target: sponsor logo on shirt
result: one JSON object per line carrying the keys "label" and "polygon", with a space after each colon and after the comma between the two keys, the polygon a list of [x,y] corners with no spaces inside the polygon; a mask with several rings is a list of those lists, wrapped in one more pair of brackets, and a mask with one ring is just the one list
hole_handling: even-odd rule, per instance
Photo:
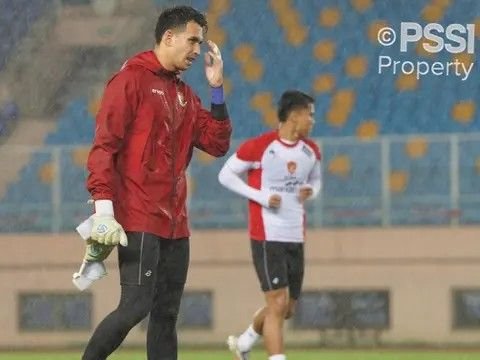
{"label": "sponsor logo on shirt", "polygon": [[270,186],[269,189],[271,192],[290,193],[296,193],[299,186],[302,185],[302,182],[298,180],[295,176],[290,175],[283,177],[284,185],[280,185]]}
{"label": "sponsor logo on shirt", "polygon": [[151,91],[153,94],[160,95],[164,95],[164,92],[163,91],[158,89],[152,88]]}

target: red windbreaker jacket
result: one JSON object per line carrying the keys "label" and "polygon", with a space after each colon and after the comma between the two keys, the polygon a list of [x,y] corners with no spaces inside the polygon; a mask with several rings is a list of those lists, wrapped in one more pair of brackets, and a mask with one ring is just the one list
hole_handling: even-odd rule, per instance
{"label": "red windbreaker jacket", "polygon": [[152,50],[139,54],[128,60],[119,72],[114,75],[107,84],[96,120],[95,138],[87,162],[88,171],[87,188],[94,200],[108,199],[113,201],[116,220],[128,231],[149,232],[164,238],[175,239],[189,236],[186,202],[186,169],[191,159],[194,146],[217,158],[226,154],[230,146],[231,124],[229,119],[216,120],[210,112],[202,108],[200,101],[191,88],[181,81],[176,74],[163,69]]}

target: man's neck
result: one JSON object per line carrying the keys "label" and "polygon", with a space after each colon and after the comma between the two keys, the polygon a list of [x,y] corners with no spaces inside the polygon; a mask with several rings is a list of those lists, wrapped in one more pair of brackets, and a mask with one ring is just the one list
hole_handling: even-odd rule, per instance
{"label": "man's neck", "polygon": [[295,142],[299,139],[299,135],[298,134],[290,123],[283,123],[285,124],[281,124],[281,125],[278,132],[280,139],[286,140],[288,141]]}
{"label": "man's neck", "polygon": [[170,64],[166,55],[164,51],[160,46],[161,45],[156,45],[153,50],[156,57],[164,69],[174,72],[176,70],[174,66]]}

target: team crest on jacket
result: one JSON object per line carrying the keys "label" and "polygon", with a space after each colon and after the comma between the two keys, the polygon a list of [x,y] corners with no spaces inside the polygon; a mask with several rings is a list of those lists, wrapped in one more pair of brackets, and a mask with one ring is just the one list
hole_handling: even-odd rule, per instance
{"label": "team crest on jacket", "polygon": [[289,161],[287,164],[287,169],[290,174],[293,174],[296,170],[297,166],[296,162],[292,161]]}
{"label": "team crest on jacket", "polygon": [[177,92],[177,96],[179,104],[183,107],[185,107],[187,104],[187,100],[186,102],[184,96],[181,92]]}

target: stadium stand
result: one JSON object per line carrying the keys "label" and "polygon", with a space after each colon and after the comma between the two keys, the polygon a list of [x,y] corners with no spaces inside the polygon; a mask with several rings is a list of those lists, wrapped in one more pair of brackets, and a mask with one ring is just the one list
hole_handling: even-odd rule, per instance
{"label": "stadium stand", "polygon": [[47,5],[53,1],[51,0],[35,0],[37,1],[21,0],[12,1],[8,0],[0,0],[0,71],[4,66],[9,56],[23,36],[27,34],[31,25],[37,18],[41,16]]}
{"label": "stadium stand", "polygon": [[[390,0],[261,1],[191,0],[191,4],[207,12],[211,24],[209,36],[221,45],[226,68],[229,110],[234,124],[235,143],[274,127],[276,99],[287,87],[311,91],[316,97],[316,124],[313,135],[322,146],[324,186],[322,198],[309,206],[311,224],[325,226],[434,224],[450,224],[454,218],[461,223],[478,223],[480,199],[480,139],[461,135],[480,131],[476,106],[479,99],[479,72],[474,70],[466,82],[455,76],[421,76],[378,72],[378,59],[382,54],[405,59],[432,59],[420,47],[410,46],[405,54],[380,46],[376,38],[379,27],[398,24],[405,19],[422,23],[433,21],[450,23],[452,19],[463,24],[475,22],[473,15],[480,12],[480,1],[464,1],[460,7],[453,2],[397,0],[393,6]],[[61,178],[56,180],[51,153],[39,152],[21,172],[19,181],[10,185],[7,195],[1,200],[0,208],[9,208],[26,201],[52,211],[52,182],[60,183],[60,196],[65,207],[61,229],[67,229],[89,210],[83,203],[89,198],[84,188],[86,148],[74,149],[72,145],[88,145],[93,135],[95,103],[82,98],[74,98],[59,116],[57,129],[46,139],[46,146],[69,145],[60,155]],[[217,185],[216,176],[223,161],[212,161],[198,151],[193,160],[190,172],[192,191],[191,204],[192,222],[195,227],[245,227],[245,207],[242,201]],[[202,96],[204,104],[208,104],[208,95],[200,61],[184,77]],[[453,56],[446,51],[433,56],[436,61],[460,61],[466,65],[475,60],[467,52]],[[26,7],[25,21],[39,13],[45,0]],[[13,43],[4,42],[0,57],[0,63]],[[15,32],[15,42],[28,27],[20,26]],[[16,13],[2,11],[1,16],[13,19]],[[10,1],[0,0],[2,10]],[[452,171],[457,171],[456,182],[452,181]]]}

